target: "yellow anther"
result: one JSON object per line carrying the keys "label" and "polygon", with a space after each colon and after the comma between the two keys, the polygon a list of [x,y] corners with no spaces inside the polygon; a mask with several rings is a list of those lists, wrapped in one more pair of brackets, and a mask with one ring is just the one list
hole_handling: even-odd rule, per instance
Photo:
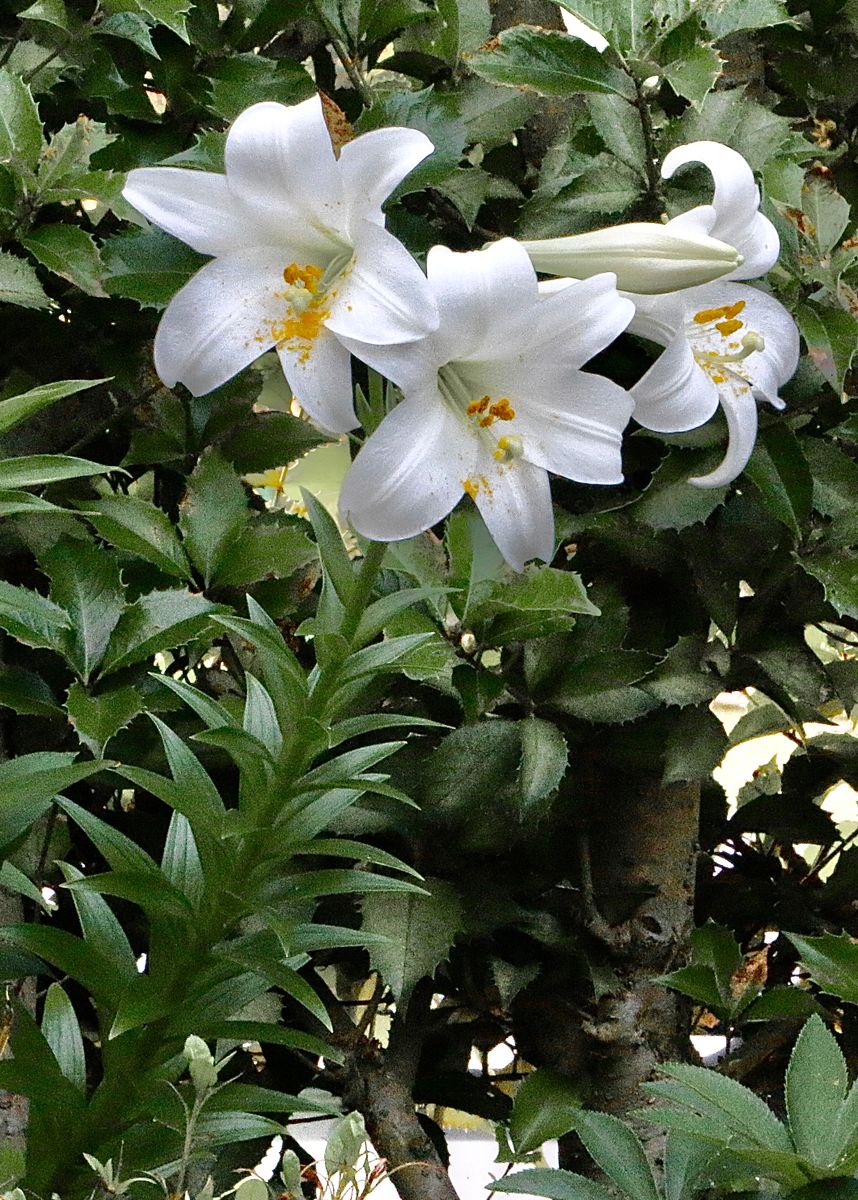
{"label": "yellow anther", "polygon": [[504,421],[509,421],[515,418],[515,411],[511,408],[509,400],[505,397],[490,405],[489,412],[492,416]]}
{"label": "yellow anther", "polygon": [[729,319],[716,323],[715,327],[721,334],[725,338],[736,332],[743,327],[743,322],[737,319]]}
{"label": "yellow anther", "polygon": [[301,266],[294,262],[286,266],[283,272],[284,281],[291,286],[302,286],[311,293],[315,293],[323,273],[321,268],[312,263]]}
{"label": "yellow anther", "polygon": [[706,324],[721,319],[733,320],[745,307],[745,301],[740,300],[730,305],[726,305],[710,309],[701,310],[694,315],[693,319],[696,324]]}
{"label": "yellow anther", "polygon": [[480,400],[471,402],[467,407],[466,411],[469,416],[485,413],[489,406],[490,398],[488,395],[484,395]]}
{"label": "yellow anther", "polygon": [[472,500],[475,500],[479,490],[479,481],[468,478],[462,481],[462,485],[464,490]]}

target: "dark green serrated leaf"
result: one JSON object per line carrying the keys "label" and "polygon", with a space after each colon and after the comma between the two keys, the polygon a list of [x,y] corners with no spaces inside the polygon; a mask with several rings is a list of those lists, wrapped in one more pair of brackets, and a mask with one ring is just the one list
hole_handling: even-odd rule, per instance
{"label": "dark green serrated leaf", "polygon": [[848,1082],[846,1062],[836,1041],[819,1016],[813,1015],[804,1026],[794,1047],[785,1076],[785,1092],[790,1132],[798,1154],[819,1169],[833,1168],[838,1155],[837,1114],[846,1097]]}
{"label": "dark green serrated leaf", "polygon": [[99,550],[91,542],[64,540],[56,543],[42,559],[42,566],[51,579],[51,598],[68,614],[69,628],[63,639],[63,649],[70,663],[85,685],[101,661],[116,625],[126,607],[124,591],[115,559]]}
{"label": "dark green serrated leaf", "polygon": [[224,611],[223,607],[208,601],[204,596],[181,589],[150,592],[125,609],[113,632],[101,667],[102,673],[106,674],[143,660],[160,651],[174,648],[200,636],[212,616]]}
{"label": "dark green serrated leaf", "polygon": [[570,96],[588,92],[615,93],[629,100],[636,98],[633,80],[624,71],[612,66],[592,47],[565,34],[526,26],[519,26],[502,32],[492,49],[466,55],[469,68],[482,78],[506,86],[530,88],[546,96]]}
{"label": "dark green serrated leaf", "polygon": [[3,249],[0,253],[0,303],[7,303],[30,309],[42,309],[51,307],[52,301],[45,292],[31,263]]}
{"label": "dark green serrated leaf", "polygon": [[0,581],[0,626],[18,640],[30,646],[61,651],[66,638],[71,634],[68,616],[60,607],[34,591]]}
{"label": "dark green serrated leaf", "polygon": [[42,146],[42,125],[29,88],[17,74],[4,66],[0,71],[0,162],[7,162],[31,169],[35,168]]}
{"label": "dark green serrated leaf", "polygon": [[442,881],[430,879],[425,882],[430,895],[366,895],[362,900],[363,930],[386,941],[372,943],[369,948],[371,966],[380,973],[400,1003],[405,1003],[415,984],[424,976],[431,975],[448,954],[454,939],[464,923],[461,901],[453,886]]}
{"label": "dark green serrated leaf", "polygon": [[75,682],[69,690],[66,701],[68,718],[82,744],[86,745],[97,759],[103,757],[105,746],[109,740],[144,709],[145,699],[133,685],[110,690],[97,695],[92,694],[79,682]]}
{"label": "dark green serrated leaf", "polygon": [[574,1128],[584,1097],[584,1090],[580,1083],[549,1068],[541,1068],[525,1077],[516,1094],[509,1126],[510,1134],[516,1153],[522,1156],[541,1147],[544,1142],[563,1136]]}
{"label": "dark green serrated leaf", "polygon": [[78,226],[64,224],[42,225],[22,239],[22,243],[34,256],[38,262],[56,274],[74,284],[89,295],[104,298],[107,294],[102,286],[103,270],[99,251],[90,234]]}

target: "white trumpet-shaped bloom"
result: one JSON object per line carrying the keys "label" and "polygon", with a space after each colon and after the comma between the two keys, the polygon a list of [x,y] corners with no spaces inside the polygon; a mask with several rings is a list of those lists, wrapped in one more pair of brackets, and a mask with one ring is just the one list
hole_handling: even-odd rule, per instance
{"label": "white trumpet-shaped bloom", "polygon": [[782,305],[766,293],[746,285],[721,281],[664,297],[635,297],[637,309],[631,328],[667,348],[631,391],[635,401],[634,418],[645,428],[664,433],[682,432],[705,423],[721,405],[727,422],[729,441],[725,459],[712,473],[689,480],[701,487],[723,487],[740,474],[752,453],[757,432],[757,400],[762,400],[779,409],[785,407],[778,395],[779,388],[793,375],[799,359],[799,336],[794,321]]}
{"label": "white trumpet-shaped bloom", "polygon": [[446,516],[466,492],[474,500],[505,559],[518,571],[532,557],[550,561],[555,543],[548,471],[581,482],[609,484],[621,482],[621,438],[632,410],[632,397],[615,383],[580,368],[624,330],[633,314],[632,303],[618,296],[613,275],[605,274],[546,293],[541,291],[526,252],[518,243],[506,238],[481,251],[458,254],[438,245],[428,253],[428,283],[440,315],[439,329],[409,346],[359,346],[355,352],[399,386],[405,399],[389,413],[359,451],[340,492],[340,511],[360,534],[379,540],[398,540],[418,534]]}
{"label": "white trumpet-shaped bloom", "polygon": [[712,173],[715,185],[712,204],[696,208],[670,221],[667,227],[690,233],[699,230],[733,244],[742,255],[743,263],[720,281],[663,295],[632,295],[637,310],[630,329],[666,347],[663,353],[631,391],[635,401],[634,418],[645,428],[664,433],[683,432],[707,422],[720,404],[727,420],[729,440],[726,457],[715,471],[690,481],[702,487],[723,487],[742,472],[753,450],[757,429],[757,399],[782,409],[778,389],[794,374],[799,358],[799,338],[795,323],[785,308],[765,292],[731,281],[759,275],[773,265],[779,252],[779,238],[773,226],[759,210],[760,195],[748,163],[736,151],[715,142],[698,142],[670,151],[662,167],[667,178],[685,163],[702,162]]}
{"label": "white trumpet-shaped bloom", "polygon": [[318,95],[291,108],[271,101],[252,105],[235,120],[226,139],[225,174],[167,167],[131,170],[123,195],[141,214],[200,253],[213,256],[172,299],[162,318],[155,341],[155,367],[168,387],[181,382],[199,396],[221,385],[264,352],[275,347],[289,383],[310,417],[326,429],[342,433],[358,424],[353,411],[349,353],[339,336],[375,344],[396,343],[418,339],[437,326],[437,313],[424,275],[402,244],[385,229],[381,205],[394,188],[434,148],[423,132],[402,128],[384,128],[356,137],[335,155]]}

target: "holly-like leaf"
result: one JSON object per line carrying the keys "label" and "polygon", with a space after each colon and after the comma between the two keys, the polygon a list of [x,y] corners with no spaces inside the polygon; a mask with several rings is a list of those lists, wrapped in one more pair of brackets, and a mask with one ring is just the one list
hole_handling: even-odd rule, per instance
{"label": "holly-like leaf", "polygon": [[822,584],[827,600],[841,616],[847,616],[858,619],[858,563],[854,554],[849,551],[831,552],[804,556],[799,560],[803,569]]}
{"label": "holly-like leaf", "polygon": [[543,1143],[562,1136],[574,1128],[584,1097],[584,1089],[580,1083],[549,1068],[541,1068],[525,1077],[516,1094],[509,1126],[510,1136],[516,1153],[521,1156],[540,1149]]}
{"label": "holly-like leaf", "polygon": [[819,1169],[833,1168],[838,1156],[837,1115],[847,1093],[848,1075],[845,1060],[835,1038],[818,1015],[813,1015],[804,1025],[794,1047],[785,1076],[785,1091],[790,1132],[798,1154]]}
{"label": "holly-like leaf", "polygon": [[838,937],[832,934],[825,934],[819,937],[807,937],[789,933],[785,934],[798,950],[802,964],[822,991],[835,995],[852,1004],[858,1004],[858,944],[852,942],[846,934]]}
{"label": "holly-like leaf", "polygon": [[102,673],[106,674],[148,658],[160,651],[174,648],[200,636],[212,615],[227,610],[207,600],[204,596],[181,589],[167,589],[146,594],[126,609],[115,627],[102,664]]}
{"label": "holly-like leaf", "polygon": [[221,567],[226,566],[242,535],[249,518],[247,494],[233,469],[217,450],[209,449],[200,458],[194,471],[188,480],[186,495],[182,503],[180,522],[185,548],[194,564],[203,576],[207,587],[211,584]]}
{"label": "holly-like leaf", "polygon": [[60,651],[66,637],[70,635],[68,615],[57,605],[35,591],[0,581],[0,627],[26,645]]}
{"label": "holly-like leaf", "polygon": [[144,698],[138,689],[128,686],[95,694],[90,693],[80,682],[75,682],[69,690],[66,705],[69,720],[82,744],[86,745],[97,759],[103,757],[104,749],[110,738],[129,723],[144,708]]}
{"label": "holly-like leaf", "polygon": [[635,686],[647,675],[653,664],[651,656],[643,652],[618,649],[583,658],[561,670],[548,700],[552,706],[583,721],[621,723],[636,719],[657,706],[658,701],[642,686]]}
{"label": "holly-like leaf", "polygon": [[806,344],[810,359],[826,380],[839,395],[842,391],[845,376],[850,366],[858,344],[858,325],[854,316],[844,309],[828,307],[807,302],[799,305],[794,315]]}
{"label": "holly-like leaf", "polygon": [[103,269],[98,248],[89,234],[79,226],[67,224],[42,225],[22,239],[22,243],[43,266],[80,288],[89,295],[103,297],[107,295],[102,285]]}
{"label": "holly-like leaf", "polygon": [[119,494],[101,497],[98,501],[81,502],[79,506],[99,535],[119,549],[150,562],[166,573],[186,580],[190,578],[191,570],[186,553],[177,535],[176,528],[163,510],[138,497]]}
{"label": "holly-like leaf", "polygon": [[598,610],[588,598],[581,578],[577,574],[548,567],[532,568],[494,585],[484,599],[472,606],[468,614],[468,620],[479,633],[480,641],[497,646],[547,635],[570,628],[577,614],[598,615]]}
{"label": "holly-like leaf", "polygon": [[19,75],[4,66],[0,71],[0,162],[32,170],[36,166],[42,146],[42,126],[36,106],[29,88]]}
{"label": "holly-like leaf", "polygon": [[32,265],[27,261],[3,249],[0,253],[0,303],[7,303],[26,308],[39,309],[51,307],[52,302],[45,292]]}
{"label": "holly-like leaf", "polygon": [[400,1004],[404,1004],[417,982],[425,976],[430,975],[447,956],[457,933],[461,931],[464,922],[461,901],[451,885],[440,880],[429,879],[425,884],[431,895],[405,894],[371,894],[364,896],[361,902],[364,931],[390,939],[384,943],[373,942],[369,948],[371,966],[380,973]]}
{"label": "holly-like leaf", "polygon": [[101,250],[104,267],[104,287],[110,295],[131,298],[143,305],[159,308],[164,307],[175,294],[207,260],[177,240],[157,230],[147,231],[138,229],[118,234],[106,241]]}
{"label": "holly-like leaf", "polygon": [[56,543],[42,558],[42,565],[51,579],[51,599],[68,614],[69,628],[64,637],[64,654],[85,685],[101,661],[113,631],[125,608],[125,597],[116,560],[98,549],[92,542],[63,540]]}
{"label": "holly-like leaf", "polygon": [[635,100],[635,86],[630,76],[605,60],[601,54],[589,45],[564,33],[544,30],[528,26],[517,26],[502,32],[492,47],[466,56],[468,66],[480,77],[502,85],[532,89],[545,96],[565,97],[590,92],[615,93],[629,100]]}

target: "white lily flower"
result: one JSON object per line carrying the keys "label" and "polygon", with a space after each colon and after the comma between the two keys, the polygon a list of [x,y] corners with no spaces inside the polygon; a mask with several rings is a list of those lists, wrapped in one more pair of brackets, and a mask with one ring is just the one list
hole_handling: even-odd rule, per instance
{"label": "white lily flower", "polygon": [[152,222],[201,253],[215,256],[172,299],[162,318],[155,341],[155,367],[168,387],[182,381],[196,396],[220,386],[264,352],[276,348],[287,379],[311,419],[328,430],[342,432],[355,427],[349,353],[339,339],[341,334],[376,345],[416,340],[437,326],[437,313],[424,276],[404,246],[385,229],[381,204],[397,185],[434,148],[423,132],[402,128],[377,129],[346,143],[336,158],[319,96],[290,107],[268,101],[251,106],[236,119],[226,139],[225,174],[167,167],[131,170],[123,195]]}
{"label": "white lily flower", "polygon": [[635,403],[634,418],[646,429],[667,433],[686,431],[707,422],[720,404],[727,420],[729,440],[725,458],[714,472],[688,480],[700,487],[722,487],[740,475],[752,453],[757,432],[756,400],[763,400],[779,410],[784,407],[777,390],[793,375],[799,359],[799,335],[792,317],[778,301],[758,289],[741,284],[721,281],[664,297],[635,297],[636,313],[630,329],[667,347],[659,358],[631,390]]}
{"label": "white lily flower", "polygon": [[416,344],[401,347],[359,346],[354,351],[401,388],[405,399],[389,413],[360,450],[341,489],[340,509],[359,533],[377,540],[399,540],[426,530],[449,513],[465,492],[474,500],[505,559],[518,571],[531,558],[551,560],[554,542],[549,471],[582,482],[613,484],[621,481],[621,437],[632,408],[631,395],[613,382],[579,369],[624,330],[633,314],[633,305],[617,294],[614,275],[603,274],[548,293],[541,291],[525,249],[509,238],[480,251],[459,254],[437,245],[428,254],[427,277],[440,314],[440,328]]}
{"label": "white lily flower", "polygon": [[740,475],[752,453],[757,431],[757,399],[781,410],[784,406],[777,392],[796,370],[799,354],[799,336],[794,321],[785,308],[763,291],[727,281],[750,278],[767,271],[778,258],[779,238],[773,225],[759,210],[760,195],[749,165],[738,152],[716,142],[696,142],[670,151],[661,171],[668,178],[685,163],[701,162],[711,171],[715,185],[712,204],[696,208],[670,221],[666,228],[692,233],[696,230],[711,234],[735,245],[744,259],[741,265],[719,282],[682,290],[666,296],[632,295],[637,311],[629,329],[665,346],[666,350],[632,390],[635,401],[635,418],[644,428],[667,433],[686,431],[708,421],[720,404],[727,420],[729,439],[726,457],[714,472],[689,480],[700,487],[722,487]]}

